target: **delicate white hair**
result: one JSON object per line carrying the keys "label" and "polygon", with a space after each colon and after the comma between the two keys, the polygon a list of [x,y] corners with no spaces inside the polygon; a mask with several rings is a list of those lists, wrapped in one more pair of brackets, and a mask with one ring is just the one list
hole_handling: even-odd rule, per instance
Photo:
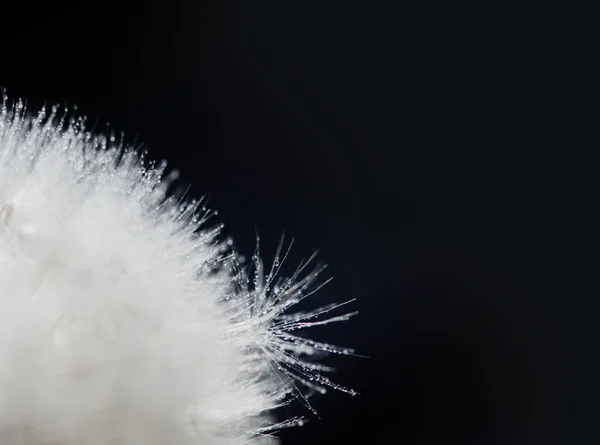
{"label": "delicate white hair", "polygon": [[304,399],[297,386],[324,392],[326,385],[352,393],[320,374],[328,368],[304,357],[321,350],[349,355],[352,351],[293,335],[300,328],[348,319],[352,314],[320,317],[341,305],[328,306],[308,313],[287,314],[289,308],[313,292],[321,267],[303,275],[302,265],[290,279],[276,278],[286,254],[281,243],[272,266],[266,271],[257,256],[243,269],[228,242],[219,241],[219,227],[207,227],[208,212],[200,202],[186,202],[166,193],[173,178],[164,176],[166,164],[154,165],[110,135],[94,134],[85,129],[85,119],[57,113],[57,107],[31,115],[20,100],[10,107],[4,95],[0,117],[0,444],[7,445],[158,445],[272,443],[272,430],[301,422],[297,417],[277,424],[268,413],[296,396]]}

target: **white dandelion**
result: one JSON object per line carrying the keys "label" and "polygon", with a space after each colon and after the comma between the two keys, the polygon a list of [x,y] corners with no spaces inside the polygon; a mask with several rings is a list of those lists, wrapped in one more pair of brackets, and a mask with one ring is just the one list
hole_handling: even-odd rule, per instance
{"label": "white dandelion", "polygon": [[349,319],[354,314],[333,315],[341,305],[331,305],[310,312],[289,314],[294,305],[318,290],[317,279],[323,268],[304,273],[312,258],[287,279],[280,278],[280,268],[287,255],[282,242],[267,272],[257,254],[245,269],[228,243],[219,240],[220,228],[206,224],[212,213],[199,203],[167,195],[174,176],[164,176],[166,165],[150,163],[112,135],[93,134],[85,129],[85,119],[58,115],[57,107],[30,115],[21,101],[10,107],[4,96],[0,118],[0,443],[4,445],[235,445],[245,443],[273,443],[272,431],[303,422],[299,417],[276,423],[271,410],[298,398],[310,408],[305,395],[329,387],[355,394],[322,375],[330,369],[310,358],[319,352],[353,354],[352,350],[310,340],[296,333],[303,328]]}

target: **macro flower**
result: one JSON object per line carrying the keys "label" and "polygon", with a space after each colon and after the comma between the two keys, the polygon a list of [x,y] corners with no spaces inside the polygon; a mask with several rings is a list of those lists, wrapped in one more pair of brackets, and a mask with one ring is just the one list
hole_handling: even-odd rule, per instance
{"label": "macro flower", "polygon": [[336,385],[324,375],[329,369],[310,357],[322,353],[353,354],[352,350],[310,340],[297,334],[300,329],[349,319],[354,313],[335,314],[341,303],[306,312],[294,312],[295,305],[318,290],[322,267],[308,269],[314,257],[286,279],[279,272],[290,248],[281,243],[273,261],[266,266],[256,253],[246,266],[220,233],[222,227],[208,224],[213,213],[198,202],[168,194],[174,175],[165,175],[166,163],[154,164],[114,136],[87,131],[84,119],[53,108],[30,114],[21,100],[10,106],[4,96],[0,113],[0,443],[6,445],[230,445],[277,442],[271,432],[303,422],[298,418],[275,422],[272,410],[297,399],[309,406],[305,394],[332,388],[354,394],[352,390]]}

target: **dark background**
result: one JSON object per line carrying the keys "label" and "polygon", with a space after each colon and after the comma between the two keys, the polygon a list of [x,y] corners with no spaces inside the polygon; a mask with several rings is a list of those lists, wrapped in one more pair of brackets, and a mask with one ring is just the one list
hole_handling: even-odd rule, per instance
{"label": "dark background", "polygon": [[[251,254],[258,229],[263,257],[272,257],[282,230],[296,239],[287,272],[316,248],[334,280],[311,299],[314,305],[357,298],[353,306],[361,314],[349,322],[314,332],[319,338],[353,347],[370,358],[328,357],[339,370],[333,379],[362,393],[357,398],[333,392],[310,400],[321,416],[317,419],[297,402],[287,413],[308,415],[309,424],[281,432],[285,444],[327,443],[494,444],[558,444],[595,443],[598,408],[592,397],[596,330],[595,294],[583,283],[596,272],[590,233],[595,232],[595,167],[584,151],[598,145],[577,141],[578,129],[566,124],[573,109],[564,102],[577,95],[578,67],[567,19],[560,11],[455,6],[450,1],[407,7],[394,2],[177,1],[85,2],[75,5],[52,3],[2,15],[0,81],[11,98],[26,97],[31,110],[52,102],[75,104],[98,128],[124,131],[129,141],[144,142],[151,159],[166,159],[181,172],[181,184],[192,184],[189,197],[207,195],[241,252]],[[580,129],[592,121],[578,121]]]}

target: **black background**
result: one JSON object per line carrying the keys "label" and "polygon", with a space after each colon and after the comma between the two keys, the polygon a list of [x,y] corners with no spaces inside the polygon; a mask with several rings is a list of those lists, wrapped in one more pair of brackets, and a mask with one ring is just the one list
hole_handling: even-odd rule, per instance
{"label": "black background", "polygon": [[[594,294],[583,283],[595,273],[590,233],[595,231],[595,165],[585,154],[593,145],[576,141],[579,130],[566,124],[572,109],[565,102],[577,96],[578,66],[567,20],[559,11],[428,3],[414,8],[391,2],[177,1],[171,2],[82,2],[76,5],[53,3],[2,14],[0,81],[11,98],[25,97],[31,110],[45,103],[76,104],[97,128],[124,131],[129,141],[144,142],[151,159],[165,159],[181,173],[181,185],[191,184],[189,197],[207,195],[241,251],[251,254],[258,229],[263,257],[271,257],[283,230],[296,239],[287,272],[316,248],[335,280],[313,297],[313,305],[356,298],[360,315],[349,322],[314,332],[318,338],[353,347],[370,358],[327,358],[339,369],[333,379],[362,393],[354,398],[334,391],[310,400],[321,418],[314,417],[297,402],[287,413],[308,415],[309,424],[281,432],[285,444],[325,443],[498,444],[556,444],[595,443],[593,425],[599,411],[591,396],[595,342]],[[592,121],[578,121],[581,129]]]}

